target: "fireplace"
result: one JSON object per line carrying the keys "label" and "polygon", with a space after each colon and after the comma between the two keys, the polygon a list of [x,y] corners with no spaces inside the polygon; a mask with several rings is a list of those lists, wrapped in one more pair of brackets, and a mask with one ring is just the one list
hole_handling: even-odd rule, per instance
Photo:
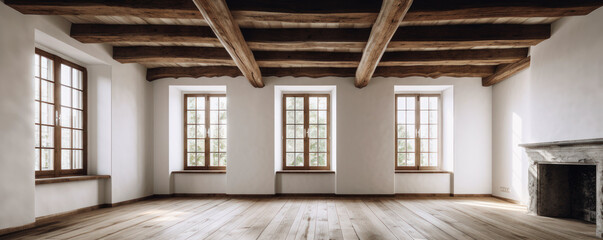
{"label": "fireplace", "polygon": [[596,223],[596,165],[562,164],[544,164],[538,164],[538,184],[537,188],[538,200],[537,215],[544,216],[566,218],[573,218],[590,222]]}
{"label": "fireplace", "polygon": [[529,158],[528,181],[528,189],[529,193],[528,212],[532,214],[551,217],[574,218],[596,223],[596,233],[598,237],[603,237],[603,189],[603,139],[582,140],[528,144],[519,145],[525,148]]}

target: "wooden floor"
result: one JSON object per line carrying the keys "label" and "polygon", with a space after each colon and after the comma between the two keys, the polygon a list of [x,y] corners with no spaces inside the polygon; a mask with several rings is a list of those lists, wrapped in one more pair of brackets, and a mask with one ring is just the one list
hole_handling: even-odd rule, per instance
{"label": "wooden floor", "polygon": [[0,237],[4,239],[208,239],[498,239],[594,239],[595,225],[578,221],[532,216],[525,214],[525,207],[509,203],[493,198],[346,198],[339,197],[327,198],[294,198],[282,197],[254,199],[250,198],[172,198],[149,200],[118,207],[101,209],[68,217],[60,221],[36,228]]}

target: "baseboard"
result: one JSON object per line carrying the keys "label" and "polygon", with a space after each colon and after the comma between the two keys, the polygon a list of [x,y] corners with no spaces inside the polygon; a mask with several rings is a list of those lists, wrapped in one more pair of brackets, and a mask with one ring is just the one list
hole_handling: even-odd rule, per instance
{"label": "baseboard", "polygon": [[453,194],[445,193],[399,193],[394,195],[397,197],[403,197],[401,198],[408,197],[453,197]]}
{"label": "baseboard", "polygon": [[453,194],[454,197],[492,197],[492,194]]}
{"label": "baseboard", "polygon": [[35,220],[35,222],[21,226],[3,229],[0,229],[0,236],[26,230],[58,221],[64,218],[74,215],[82,213],[88,212],[102,208],[116,207],[126,205],[145,200],[156,198],[155,194],[144,197],[110,204],[101,204],[93,206],[81,208],[69,211],[38,217]]}
{"label": "baseboard", "polygon": [[520,205],[522,205],[522,203],[520,201],[512,199],[502,197],[498,196],[492,195],[492,197],[498,199],[508,202]]}

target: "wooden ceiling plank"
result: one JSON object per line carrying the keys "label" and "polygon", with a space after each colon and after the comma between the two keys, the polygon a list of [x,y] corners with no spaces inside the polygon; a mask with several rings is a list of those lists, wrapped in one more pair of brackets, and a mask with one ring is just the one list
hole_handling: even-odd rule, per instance
{"label": "wooden ceiling plank", "polygon": [[233,17],[229,9],[224,0],[192,0],[201,12],[208,24],[241,71],[254,87],[260,88],[264,86],[261,73],[258,65],[254,58],[253,54],[244,39],[240,29]]}
{"label": "wooden ceiling plank", "polygon": [[[603,5],[602,0],[576,0],[572,1],[562,0],[466,0],[460,1],[438,0],[425,0],[416,3],[409,11],[403,22],[441,21],[449,20],[522,17],[526,18],[543,17],[557,17],[585,15]],[[249,22],[300,23],[334,23],[358,24],[366,27],[373,23],[378,15],[379,8],[378,1],[321,0],[307,1],[295,1],[229,0],[228,4],[233,9],[232,14],[239,23]],[[5,0],[5,4],[25,14],[56,15],[130,16],[156,18],[203,19],[201,15],[190,0],[156,1],[124,0],[89,0],[85,1],[69,0]]]}
{"label": "wooden ceiling plank", "polygon": [[411,5],[413,1],[411,0],[383,0],[380,12],[372,28],[366,47],[364,48],[362,57],[357,69],[356,74],[355,87],[362,88],[368,85],[373,74],[390,41]]}
{"label": "wooden ceiling plank", "polygon": [[486,87],[494,85],[507,79],[517,73],[529,67],[530,65],[531,59],[530,55],[514,63],[510,64],[506,64],[498,66],[493,74],[489,76],[482,79],[482,85]]}
{"label": "wooden ceiling plank", "polygon": [[[525,57],[528,52],[528,48],[516,48],[512,49],[489,49],[467,50],[423,51],[387,52],[383,56],[379,66],[405,66],[428,65],[495,65],[513,63]],[[138,47],[114,47],[114,59],[122,63],[137,63],[146,64],[155,63],[166,63],[197,64],[207,66],[236,66],[226,51],[221,48],[193,47]],[[284,68],[297,67],[322,67],[326,65],[339,68],[357,67],[361,58],[361,53],[327,52],[310,52],[294,51],[290,52],[278,51],[255,51],[254,54],[259,67],[280,67]]]}
{"label": "wooden ceiling plank", "polygon": [[[478,66],[467,65],[463,66],[418,66],[396,67],[378,67],[373,76],[380,77],[409,77],[416,76],[434,78],[445,76],[456,77],[483,77],[491,75],[494,72],[495,66]],[[214,66],[215,67],[173,67],[151,68],[147,70],[147,80],[151,81],[163,78],[177,78],[188,77],[192,78],[228,76],[232,77],[243,76],[238,68],[234,67]],[[355,77],[356,68],[330,68],[261,68],[262,72],[265,76],[284,77],[284,76],[317,78],[324,77]]]}

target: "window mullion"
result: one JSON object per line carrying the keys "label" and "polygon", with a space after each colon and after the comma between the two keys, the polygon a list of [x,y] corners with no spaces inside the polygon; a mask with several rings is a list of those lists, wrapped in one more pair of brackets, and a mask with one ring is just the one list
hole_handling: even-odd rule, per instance
{"label": "window mullion", "polygon": [[210,157],[211,153],[210,148],[210,137],[209,133],[210,125],[210,100],[209,95],[204,95],[205,101],[205,136],[206,134],[205,141],[205,150],[204,154],[205,164],[205,169],[209,169],[210,167]]}
{"label": "window mullion", "polygon": [[415,155],[415,165],[417,169],[420,169],[421,165],[421,161],[420,156],[421,156],[420,135],[419,133],[420,129],[420,95],[416,95],[415,98],[416,98],[415,103]]}
{"label": "window mullion", "polygon": [[309,95],[307,94],[305,95],[304,96],[304,168],[309,169],[310,169],[309,160],[309,140],[308,136],[309,122]]}
{"label": "window mullion", "polygon": [[61,111],[60,111],[62,103],[61,102],[61,83],[60,81],[61,77],[61,73],[60,69],[61,65],[61,62],[59,58],[55,56],[53,59],[53,63],[54,91],[55,97],[54,101],[55,107],[55,116],[54,131],[55,135],[54,146],[55,151],[54,156],[55,156],[54,163],[54,168],[55,176],[61,176],[61,159],[62,155],[61,148],[61,127],[60,123],[61,115]]}

